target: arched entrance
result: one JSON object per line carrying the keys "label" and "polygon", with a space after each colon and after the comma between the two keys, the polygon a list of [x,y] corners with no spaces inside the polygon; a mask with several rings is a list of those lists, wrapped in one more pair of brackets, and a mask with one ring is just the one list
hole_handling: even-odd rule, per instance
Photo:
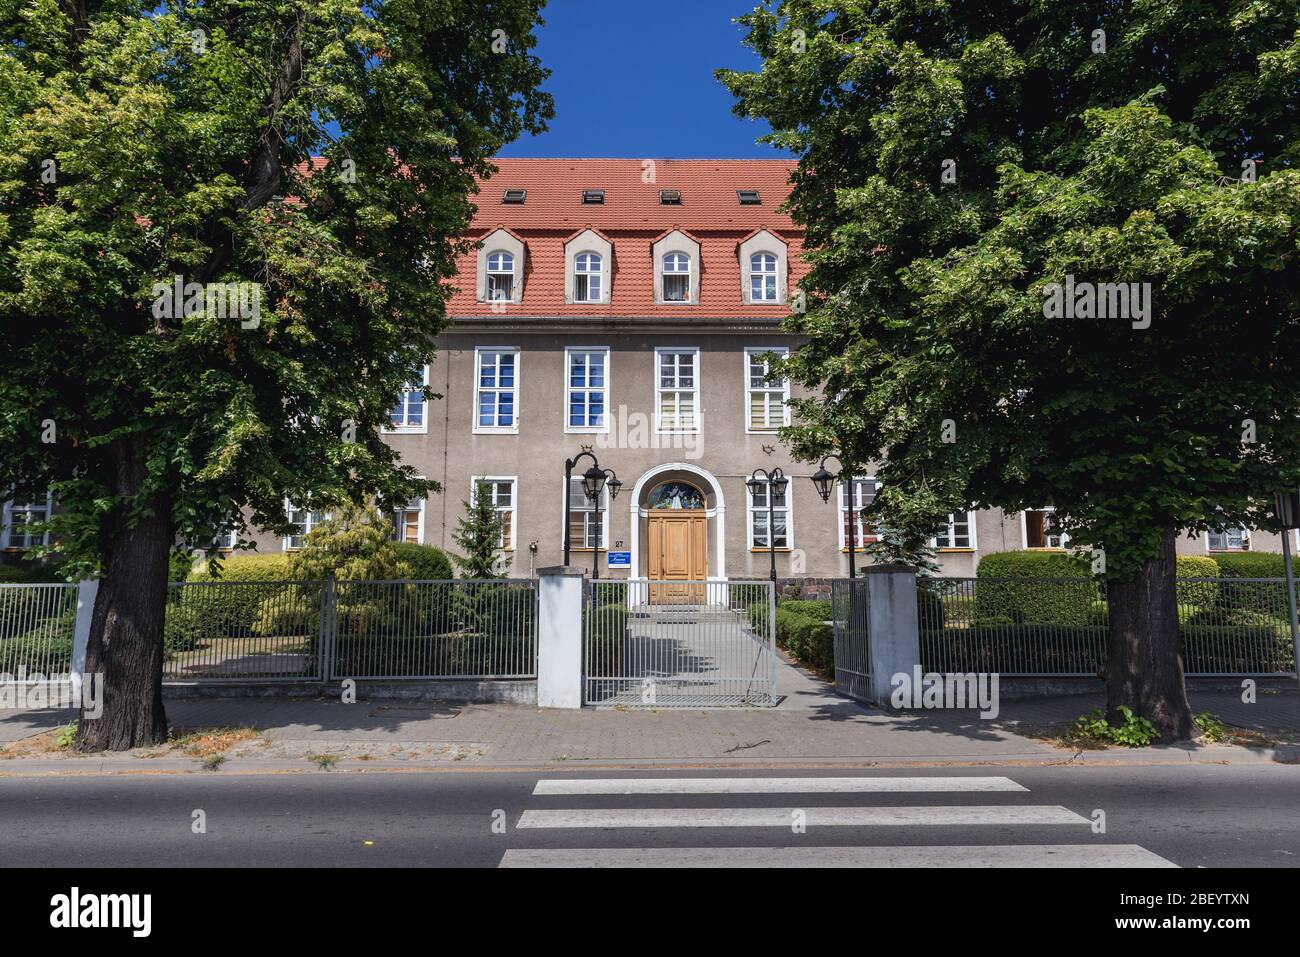
{"label": "arched entrance", "polygon": [[651,489],[647,497],[647,552],[648,577],[652,582],[683,583],[679,585],[652,586],[652,600],[666,601],[686,600],[690,593],[703,593],[703,586],[684,584],[705,582],[708,574],[707,515],[704,493],[691,483],[677,479],[663,482]]}
{"label": "arched entrance", "polygon": [[[670,512],[674,509],[650,508],[649,496],[661,486],[670,483],[685,484],[700,493],[704,508],[706,543],[711,542],[711,548],[706,549],[704,578],[713,581],[726,581],[725,522],[725,504],[721,485],[711,473],[691,463],[673,462],[656,466],[643,473],[635,483],[630,496],[632,569],[630,577],[634,579],[650,576],[648,532],[651,512]],[[693,504],[684,499],[678,499],[679,504]],[[673,505],[672,499],[665,499],[663,504]]]}

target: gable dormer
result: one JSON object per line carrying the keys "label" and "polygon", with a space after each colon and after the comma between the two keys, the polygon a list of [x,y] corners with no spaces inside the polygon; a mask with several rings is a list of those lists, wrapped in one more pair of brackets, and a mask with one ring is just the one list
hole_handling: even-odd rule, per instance
{"label": "gable dormer", "polygon": [[613,248],[609,239],[596,230],[588,227],[565,241],[565,304],[609,304],[611,299]]}
{"label": "gable dormer", "polygon": [[699,242],[675,227],[652,243],[655,285],[653,301],[657,304],[695,304],[699,302],[701,260]]}
{"label": "gable dormer", "polygon": [[503,228],[499,228],[484,237],[477,253],[476,299],[480,302],[498,302],[519,303],[522,298],[527,245],[511,231]]}
{"label": "gable dormer", "polygon": [[787,282],[788,246],[786,242],[765,229],[758,229],[737,245],[742,285],[742,299],[746,304],[767,305],[785,304],[787,300]]}

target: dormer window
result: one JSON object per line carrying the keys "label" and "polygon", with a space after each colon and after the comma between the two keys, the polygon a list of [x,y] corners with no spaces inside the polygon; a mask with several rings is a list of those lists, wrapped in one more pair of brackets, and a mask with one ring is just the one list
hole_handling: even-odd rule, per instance
{"label": "dormer window", "polygon": [[681,205],[682,201],[681,191],[677,190],[661,190],[659,194],[661,205]]}
{"label": "dormer window", "polygon": [[605,200],[605,191],[602,189],[588,189],[583,191],[582,196],[582,203],[588,205],[603,205]]}
{"label": "dormer window", "polygon": [[512,253],[501,251],[488,253],[487,262],[487,297],[489,301],[501,301],[508,302],[513,300],[515,259]]}
{"label": "dormer window", "polygon": [[508,205],[524,205],[527,190],[523,189],[506,189],[503,194],[502,203]]}
{"label": "dormer window", "polygon": [[760,192],[755,189],[742,189],[737,191],[739,205],[761,205]]}
{"label": "dormer window", "polygon": [[662,279],[663,283],[663,298],[665,302],[689,302],[690,286],[690,257],[684,253],[674,252],[663,256]]}
{"label": "dormer window", "polygon": [[602,257],[598,253],[586,252],[578,255],[575,259],[573,297],[573,301],[579,303],[596,303],[601,302]]}
{"label": "dormer window", "polygon": [[753,254],[750,258],[750,293],[752,302],[778,302],[778,260],[775,254],[767,252]]}

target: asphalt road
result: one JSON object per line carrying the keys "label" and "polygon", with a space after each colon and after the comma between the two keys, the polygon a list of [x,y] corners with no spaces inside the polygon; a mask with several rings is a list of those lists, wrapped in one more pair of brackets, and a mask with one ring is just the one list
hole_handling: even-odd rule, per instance
{"label": "asphalt road", "polygon": [[[559,864],[959,866],[1071,864],[1277,867],[1300,865],[1300,765],[1122,767],[1004,767],[855,770],[736,769],[703,771],[421,772],[159,775],[2,778],[0,782],[0,867],[247,866],[543,866]],[[1105,833],[1093,833],[1097,810],[1105,814]]]}

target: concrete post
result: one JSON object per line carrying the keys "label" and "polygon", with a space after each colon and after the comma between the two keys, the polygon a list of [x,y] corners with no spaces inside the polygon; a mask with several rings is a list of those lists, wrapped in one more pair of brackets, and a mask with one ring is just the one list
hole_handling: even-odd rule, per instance
{"label": "concrete post", "polygon": [[73,700],[79,704],[82,700],[82,679],[85,672],[87,647],[94,607],[98,589],[98,580],[83,580],[78,583],[76,615],[75,619],[70,680]]}
{"label": "concrete post", "polygon": [[581,569],[570,566],[553,566],[538,569],[538,627],[537,702],[539,707],[558,708],[580,708],[582,704],[582,617],[583,581]]}
{"label": "concrete post", "polygon": [[869,604],[869,618],[868,622],[871,700],[879,706],[888,706],[892,689],[891,678],[899,672],[912,676],[913,670],[920,662],[916,567],[904,564],[881,564],[869,566],[860,573],[866,580]]}

